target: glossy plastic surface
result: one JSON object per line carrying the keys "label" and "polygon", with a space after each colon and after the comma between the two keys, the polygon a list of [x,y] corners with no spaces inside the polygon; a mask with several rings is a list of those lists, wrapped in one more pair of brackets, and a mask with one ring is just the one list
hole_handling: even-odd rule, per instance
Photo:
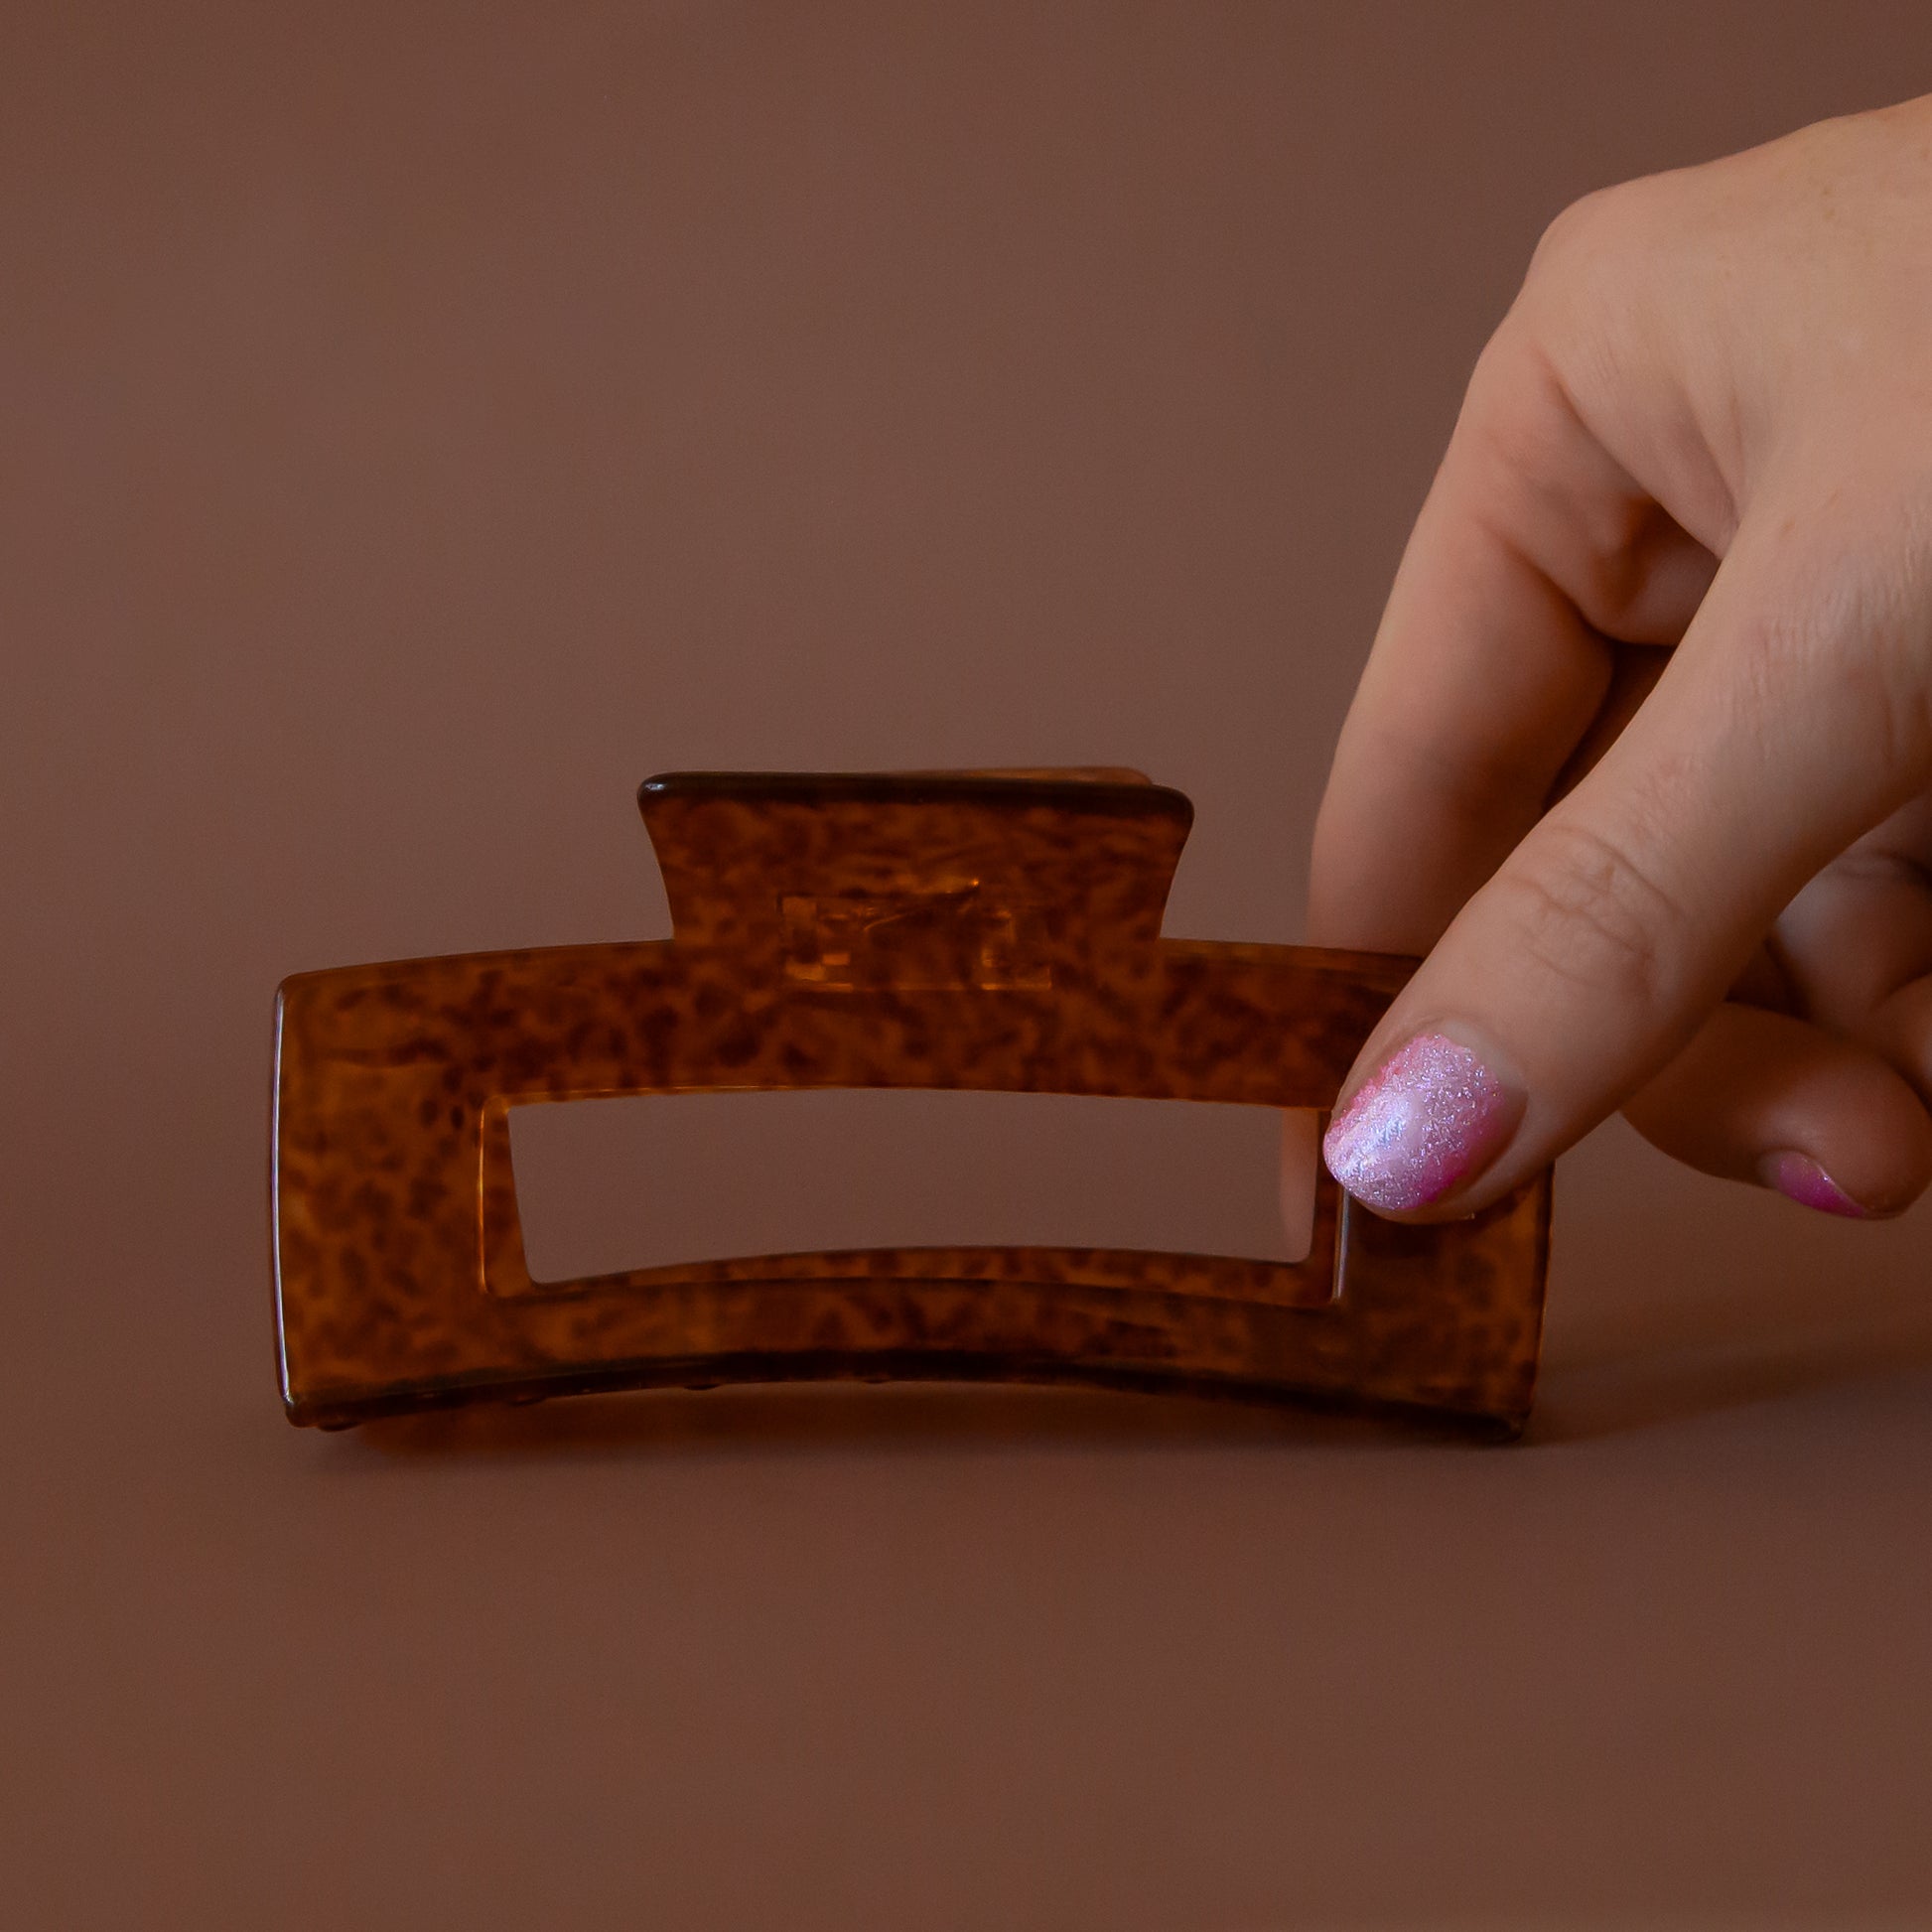
{"label": "glossy plastic surface", "polygon": [[509,1106],[652,1091],[880,1086],[1052,1091],[1328,1109],[1354,1054],[1414,964],[1384,955],[1162,940],[1161,913],[1192,813],[1186,798],[1127,773],[1028,773],[677,774],[646,780],[638,796],[673,909],[671,940],[493,953],[336,969],[291,977],[278,996],[273,1189],[277,1324],[284,1399],[292,1421],[333,1427],[433,1404],[614,1388],[805,1378],[1059,1380],[1404,1405],[1519,1428],[1534,1393],[1549,1232],[1549,1175],[1466,1223],[1405,1229],[1355,1209],[1319,1175],[1311,1255],[1298,1264],[1084,1248],[897,1249],[757,1257],[540,1285],[527,1271],[509,1165]]}

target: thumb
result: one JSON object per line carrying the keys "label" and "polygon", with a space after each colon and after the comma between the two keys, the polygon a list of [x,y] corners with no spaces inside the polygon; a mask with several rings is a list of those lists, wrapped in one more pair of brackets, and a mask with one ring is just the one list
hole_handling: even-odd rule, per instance
{"label": "thumb", "polygon": [[1826,572],[1798,573],[1740,533],[1662,679],[1602,759],[1534,829],[1467,902],[1374,1033],[1345,1083],[1322,1152],[1332,1174],[1353,1195],[1381,1213],[1434,1219],[1474,1212],[1531,1176],[1622,1104],[1688,1041],[1800,886],[1915,789],[1924,764],[1925,672],[1915,649],[1888,647],[1845,579],[1845,551]]}

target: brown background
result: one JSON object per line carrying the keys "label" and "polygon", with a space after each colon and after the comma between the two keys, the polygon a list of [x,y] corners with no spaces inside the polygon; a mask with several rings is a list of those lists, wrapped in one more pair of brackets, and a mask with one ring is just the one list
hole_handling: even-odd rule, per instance
{"label": "brown background", "polygon": [[366,958],[659,932],[664,913],[628,793],[653,768],[1133,761],[1198,802],[1170,929],[1218,937],[1297,937],[1307,839],[1332,734],[1467,369],[1548,216],[1583,190],[1932,85],[1932,13],[1914,4],[641,6],[66,7],[16,0],[0,30],[0,842],[5,1293],[0,1886],[10,1926],[1198,1928],[1931,1923],[1932,1326],[1924,1215],[1863,1231],[1679,1173],[1614,1127],[1565,1165],[1544,1408],[1530,1444],[1497,1453],[1345,1424],[1118,1399],[944,1392],[680,1396],[329,1440],[284,1428],[270,1383],[263,1192],[269,996],[285,971]]}

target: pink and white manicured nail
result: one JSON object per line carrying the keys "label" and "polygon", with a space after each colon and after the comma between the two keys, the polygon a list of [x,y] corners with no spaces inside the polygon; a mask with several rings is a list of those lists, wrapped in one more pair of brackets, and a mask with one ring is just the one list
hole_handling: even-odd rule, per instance
{"label": "pink and white manicured nail", "polygon": [[1480,1172],[1508,1140],[1522,1114],[1523,1099],[1497,1078],[1474,1051],[1438,1032],[1414,1035],[1359,1088],[1323,1138],[1323,1157],[1330,1173],[1345,1190],[1371,1207],[1401,1212],[1426,1207]]}
{"label": "pink and white manicured nail", "polygon": [[1759,1173],[1766,1184],[1803,1205],[1822,1212],[1852,1218],[1869,1218],[1872,1212],[1844,1191],[1815,1160],[1796,1151],[1786,1150],[1767,1155],[1759,1164]]}

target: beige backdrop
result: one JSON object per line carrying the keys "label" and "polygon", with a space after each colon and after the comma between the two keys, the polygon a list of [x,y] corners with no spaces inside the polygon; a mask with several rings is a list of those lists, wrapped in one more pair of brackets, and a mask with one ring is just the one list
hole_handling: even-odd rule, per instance
{"label": "beige backdrop", "polygon": [[31,1927],[1095,1928],[1924,1924],[1932,1921],[1932,1319],[1925,1216],[1859,1230],[1675,1171],[1615,1127],[1564,1166],[1544,1404],[1527,1447],[1490,1452],[1356,1425],[1093,1396],[715,1393],[326,1438],[285,1428],[272,1389],[263,1207],[269,1002],[284,972],[358,959],[660,932],[664,913],[629,791],[654,768],[1137,762],[1198,803],[1170,929],[1218,937],[1297,937],[1307,841],[1330,741],[1466,372],[1548,217],[1581,191],[1932,85],[1932,12],[1913,2],[1369,5],[126,4],[15,0],[0,31],[0,1068],[4,1068],[0,1918]]}

